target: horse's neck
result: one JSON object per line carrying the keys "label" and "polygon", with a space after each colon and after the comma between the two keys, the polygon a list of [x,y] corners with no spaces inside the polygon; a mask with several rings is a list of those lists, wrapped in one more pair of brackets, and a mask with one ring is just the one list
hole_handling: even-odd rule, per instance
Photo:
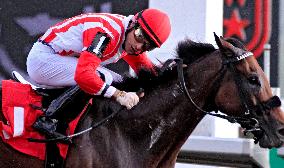
{"label": "horse's neck", "polygon": [[[79,146],[86,144],[86,139],[94,146],[87,146],[95,149],[99,153],[101,152],[112,151],[121,150],[129,159],[137,156],[136,161],[144,165],[150,163],[162,165],[166,165],[174,161],[182,145],[200,121],[204,116],[204,114],[197,110],[180,89],[177,85],[178,81],[170,81],[169,83],[159,86],[156,90],[146,94],[134,109],[122,111],[115,119],[85,135],[83,135],[85,138],[79,138],[77,142]],[[211,82],[205,81],[206,75],[195,74],[198,72],[197,65],[193,67],[195,73],[189,73],[185,80],[189,83],[187,86],[194,100],[200,107],[204,106],[210,90],[208,83]],[[89,114],[82,124],[79,126],[82,128],[90,126],[97,113],[102,115],[108,107],[102,107]],[[115,155],[113,160],[117,160],[119,156]]]}
{"label": "horse's neck", "polygon": [[[145,146],[143,148],[145,153],[155,154],[156,157],[151,158],[156,161],[159,160],[159,164],[168,164],[175,159],[181,147],[193,131],[200,121],[205,115],[196,110],[196,108],[191,104],[177,85],[177,81],[174,81],[170,87],[166,87],[156,90],[148,96],[141,102],[143,110],[139,110],[139,108],[133,112],[136,113],[145,113],[140,116],[144,119],[140,125],[140,127],[136,125],[136,135],[133,137],[138,137]],[[203,96],[199,97],[198,92],[191,95],[199,100],[195,99],[198,104],[205,104],[205,100]],[[129,121],[128,125],[132,127],[135,126],[135,122]],[[135,133],[135,129],[131,131]]]}
{"label": "horse's neck", "polygon": [[[205,115],[205,114],[199,111],[187,98],[184,94],[183,94],[175,98],[172,102],[168,102],[163,104],[165,109],[165,114],[168,114],[160,123],[156,128],[156,133],[163,129],[158,128],[164,126],[164,132],[166,136],[160,136],[157,145],[164,149],[166,155],[162,155],[164,160],[175,157],[178,153],[181,147],[198,124]],[[202,60],[192,64],[189,68],[186,78],[187,86],[190,94],[196,104],[200,107],[204,109],[208,100],[209,97],[212,93],[214,82],[216,79],[218,72],[221,67],[221,59],[214,56],[206,57]],[[171,93],[174,94],[174,84],[171,88]],[[164,94],[160,94],[160,97],[164,97]],[[152,135],[155,133],[153,130]],[[168,100],[170,98],[165,98]],[[165,146],[162,145],[165,144]]]}

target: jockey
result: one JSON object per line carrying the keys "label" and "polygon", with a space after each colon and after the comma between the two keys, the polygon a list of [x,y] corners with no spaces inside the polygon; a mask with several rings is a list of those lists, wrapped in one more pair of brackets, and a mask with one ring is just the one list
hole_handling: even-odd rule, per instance
{"label": "jockey", "polygon": [[125,60],[136,73],[142,68],[153,70],[153,66],[145,52],[161,46],[167,39],[171,30],[170,20],[167,14],[157,9],[150,8],[142,11],[134,15],[124,16],[116,14],[100,13],[94,13],[84,14],[67,19],[49,28],[45,34],[34,44],[27,58],[27,71],[31,79],[37,83],[43,85],[59,87],[73,86],[52,102],[47,109],[44,116],[39,117],[32,126],[40,132],[46,134],[51,137],[57,137],[56,129],[57,125],[56,116],[58,116],[67,102],[79,92],[83,92],[87,95],[100,95],[108,98],[112,98],[122,105],[130,109],[139,102],[139,97],[133,92],[126,92],[117,89],[111,85],[112,81],[119,80],[119,75],[105,68],[104,65],[117,62],[121,58]]}

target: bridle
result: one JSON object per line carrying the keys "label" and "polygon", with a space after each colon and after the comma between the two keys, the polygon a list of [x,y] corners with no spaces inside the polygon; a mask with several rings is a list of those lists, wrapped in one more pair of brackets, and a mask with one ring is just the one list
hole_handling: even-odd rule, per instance
{"label": "bridle", "polygon": [[228,70],[233,74],[235,83],[239,91],[239,95],[241,103],[245,110],[245,111],[241,117],[234,116],[230,116],[222,114],[215,113],[210,111],[207,111],[203,109],[195,103],[188,90],[185,83],[183,68],[183,60],[178,58],[172,60],[176,62],[177,66],[179,84],[181,87],[183,92],[196,109],[205,114],[206,114],[224,119],[232,123],[239,123],[244,130],[244,134],[251,133],[254,135],[254,142],[257,143],[261,139],[264,134],[264,130],[261,127],[257,118],[257,114],[255,113],[255,109],[261,110],[258,112],[264,113],[276,107],[281,106],[281,102],[278,96],[273,96],[268,100],[264,102],[258,101],[256,105],[253,105],[249,99],[248,92],[244,88],[240,73],[238,73],[236,68],[235,63],[240,60],[253,55],[246,51],[245,55],[242,55],[236,58],[230,58],[222,57],[222,65],[221,69],[217,72],[218,76],[213,85],[214,90],[213,97],[215,97],[220,87],[225,75]]}

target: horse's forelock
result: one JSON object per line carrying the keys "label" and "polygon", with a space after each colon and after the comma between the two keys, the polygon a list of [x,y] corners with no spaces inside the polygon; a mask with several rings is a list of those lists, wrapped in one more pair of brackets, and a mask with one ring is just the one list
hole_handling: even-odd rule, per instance
{"label": "horse's forelock", "polygon": [[216,50],[215,47],[211,44],[205,43],[201,43],[195,42],[189,39],[185,39],[184,41],[179,42],[177,47],[176,50],[178,57],[183,59],[183,60],[185,64],[189,64],[193,62],[202,56],[203,56]]}

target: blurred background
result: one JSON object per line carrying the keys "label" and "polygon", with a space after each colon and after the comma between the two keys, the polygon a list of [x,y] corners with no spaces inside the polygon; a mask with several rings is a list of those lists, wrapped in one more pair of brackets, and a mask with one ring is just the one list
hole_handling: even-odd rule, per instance
{"label": "blurred background", "polygon": [[[82,13],[99,12],[105,12],[116,13],[126,15],[134,14],[146,8],[157,8],[163,10],[169,14],[172,24],[172,31],[170,37],[162,48],[148,53],[154,63],[157,63],[157,58],[163,62],[168,58],[174,57],[175,53],[175,48],[178,42],[186,38],[201,42],[205,42],[215,44],[213,33],[214,32],[225,37],[235,37],[244,42],[247,48],[254,53],[269,79],[274,92],[279,96],[284,95],[284,73],[283,69],[284,63],[284,1],[276,0],[175,0],[168,1],[156,0],[82,0],[78,1],[70,0],[0,0],[0,80],[11,78],[11,71],[16,70],[25,75],[26,71],[25,61],[29,51],[34,43],[49,27],[62,20]],[[269,150],[261,149],[250,139],[242,135],[241,130],[238,125],[229,123],[225,121],[208,116],[204,118],[195,131],[183,147],[178,159],[177,168],[200,167],[250,167],[279,168],[284,167],[284,151],[282,148]],[[122,60],[120,63],[128,72],[128,68]]]}

